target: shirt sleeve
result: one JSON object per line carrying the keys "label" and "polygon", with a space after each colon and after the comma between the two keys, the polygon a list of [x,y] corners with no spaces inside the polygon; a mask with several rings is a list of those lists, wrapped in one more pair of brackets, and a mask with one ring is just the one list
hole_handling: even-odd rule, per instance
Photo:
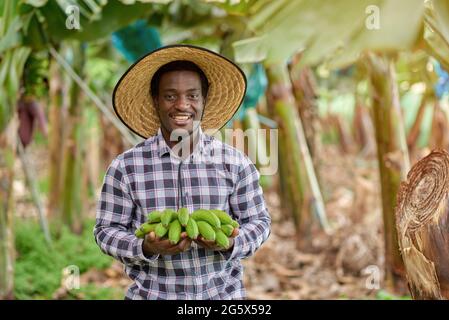
{"label": "shirt sleeve", "polygon": [[136,207],[130,195],[120,163],[120,161],[117,157],[110,165],[106,173],[99,200],[97,207],[96,222],[94,229],[95,240],[103,252],[111,256],[125,264],[136,264],[140,265],[154,262],[158,259],[158,254],[148,257],[144,255],[142,246],[143,240],[136,237],[132,231],[132,222]]}
{"label": "shirt sleeve", "polygon": [[247,258],[254,254],[257,249],[267,240],[271,232],[271,218],[267,209],[263,195],[263,191],[259,183],[260,175],[253,163],[244,155],[244,161],[241,169],[239,173],[239,179],[233,193],[230,198],[230,206],[233,214],[240,225],[239,234],[234,240],[234,245],[230,252],[228,260]]}

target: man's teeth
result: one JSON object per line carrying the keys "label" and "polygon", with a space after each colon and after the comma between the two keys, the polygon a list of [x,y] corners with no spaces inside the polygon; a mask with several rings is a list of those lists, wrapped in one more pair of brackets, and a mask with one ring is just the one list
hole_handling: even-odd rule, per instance
{"label": "man's teeth", "polygon": [[187,120],[191,117],[188,115],[176,115],[172,117],[176,120]]}

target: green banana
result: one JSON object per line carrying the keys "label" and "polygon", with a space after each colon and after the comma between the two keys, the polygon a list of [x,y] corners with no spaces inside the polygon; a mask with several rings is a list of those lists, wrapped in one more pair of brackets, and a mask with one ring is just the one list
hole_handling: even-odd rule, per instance
{"label": "green banana", "polygon": [[135,235],[140,238],[144,238],[146,234],[150,233],[150,232],[154,231],[155,227],[156,227],[157,223],[150,224],[148,221],[144,223],[135,231]]}
{"label": "green banana", "polygon": [[181,234],[181,224],[178,220],[177,218],[170,223],[168,234],[169,241],[173,244],[177,244],[179,242]]}
{"label": "green banana", "polygon": [[178,211],[178,219],[181,224],[183,227],[187,226],[188,221],[190,217],[190,216],[189,212],[187,208],[180,208]]}
{"label": "green banana", "polygon": [[168,228],[164,226],[163,225],[162,223],[158,223],[156,226],[154,231],[157,237],[158,236],[160,238],[164,237],[168,231]]}
{"label": "green banana", "polygon": [[204,237],[207,240],[211,241],[215,241],[216,237],[216,234],[214,230],[210,224],[204,221],[200,220],[198,220],[197,223],[199,232],[203,238]]}
{"label": "green banana", "polygon": [[198,222],[200,221],[204,221],[208,223],[212,226],[216,228],[220,228],[221,227],[221,223],[219,218],[213,213],[209,210],[202,209],[198,209],[192,213],[192,218]]}
{"label": "green banana", "polygon": [[239,228],[241,226],[239,224],[236,220],[232,220],[230,224],[235,228]]}
{"label": "green banana", "polygon": [[216,238],[215,240],[217,245],[223,248],[228,248],[230,244],[229,239],[221,229],[215,229]]}
{"label": "green banana", "polygon": [[208,210],[210,211],[218,217],[222,225],[223,224],[231,224],[232,220],[232,219],[229,214],[221,210],[215,209],[211,209],[213,210]]}
{"label": "green banana", "polygon": [[173,221],[176,217],[177,219],[177,214],[174,210],[170,209],[166,209],[162,212],[161,217],[161,222],[164,227],[168,227],[171,221]]}
{"label": "green banana", "polygon": [[150,223],[146,222],[140,226],[140,230],[146,234],[151,232],[155,230],[155,226],[156,227],[158,223]]}
{"label": "green banana", "polygon": [[138,238],[142,238],[142,240],[145,236],[145,234],[140,229],[136,229],[135,234],[135,236]]}
{"label": "green banana", "polygon": [[147,221],[151,223],[153,223],[160,222],[161,216],[161,211],[156,210],[151,212],[150,212],[147,217]]}
{"label": "green banana", "polygon": [[195,220],[191,218],[189,218],[186,228],[187,235],[192,239],[196,239],[198,237],[199,233],[198,226]]}
{"label": "green banana", "polygon": [[227,237],[230,237],[232,235],[234,228],[231,224],[222,224],[221,227],[221,229]]}

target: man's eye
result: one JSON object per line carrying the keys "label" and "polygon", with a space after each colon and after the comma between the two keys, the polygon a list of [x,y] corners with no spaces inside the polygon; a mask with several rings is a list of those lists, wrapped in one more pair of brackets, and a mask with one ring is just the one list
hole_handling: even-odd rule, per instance
{"label": "man's eye", "polygon": [[174,101],[175,97],[174,95],[165,95],[165,99],[168,100],[172,101],[173,99]]}
{"label": "man's eye", "polygon": [[191,99],[195,99],[194,100],[198,99],[199,95],[197,94],[192,94],[188,97]]}

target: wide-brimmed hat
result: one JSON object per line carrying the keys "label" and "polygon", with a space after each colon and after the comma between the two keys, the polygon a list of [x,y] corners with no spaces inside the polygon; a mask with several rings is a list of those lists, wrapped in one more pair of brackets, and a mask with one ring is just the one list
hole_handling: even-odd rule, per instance
{"label": "wide-brimmed hat", "polygon": [[203,130],[215,131],[223,127],[233,116],[242,102],[246,91],[246,77],[242,70],[230,60],[214,52],[203,48],[190,45],[172,45],[157,49],[144,56],[130,67],[117,83],[113,93],[113,104],[116,114],[127,127],[143,138],[147,138],[156,134],[160,126],[160,122],[152,100],[150,88],[151,80],[156,71],[162,66],[170,62],[178,60],[186,60],[195,63],[205,74],[209,83],[209,87],[201,126]]}

